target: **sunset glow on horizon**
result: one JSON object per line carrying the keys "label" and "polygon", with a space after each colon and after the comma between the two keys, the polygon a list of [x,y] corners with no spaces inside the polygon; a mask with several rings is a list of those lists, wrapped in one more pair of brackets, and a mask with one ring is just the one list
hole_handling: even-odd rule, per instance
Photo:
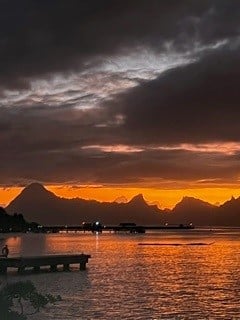
{"label": "sunset glow on horizon", "polygon": [[0,19],[0,237],[2,244],[2,257],[0,261],[0,272],[3,276],[0,291],[0,313],[7,317],[50,319],[185,319],[240,319],[239,297],[240,195],[240,0],[133,0],[125,1],[103,0],[10,0],[1,2]]}
{"label": "sunset glow on horizon", "polygon": [[[184,197],[193,197],[210,203],[216,205],[220,205],[233,197],[237,198],[240,197],[240,188],[237,187],[233,188],[203,188],[181,189],[167,189],[140,187],[141,188],[133,187],[124,187],[90,186],[79,186],[57,185],[50,185],[44,187],[59,197],[71,199],[76,197],[88,200],[95,200],[101,202],[113,202],[123,196],[129,202],[135,195],[142,194],[146,202],[151,205],[152,204],[156,205],[161,209],[167,208],[171,209]],[[0,188],[0,196],[1,202],[0,206],[5,207],[25,188],[22,187],[15,187],[11,188]]]}
{"label": "sunset glow on horizon", "polygon": [[33,182],[40,182],[57,195],[66,198],[77,197],[111,202],[120,197],[129,200],[141,192],[147,202],[157,204],[161,208],[171,208],[185,196],[194,197],[215,204],[220,204],[231,198],[240,196],[240,127],[239,54],[240,50],[238,6],[235,2],[207,1],[173,1],[173,6],[164,1],[133,1],[116,5],[113,1],[101,3],[94,0],[84,3],[77,1],[60,3],[56,1],[27,4],[24,10],[19,2],[14,2],[14,8],[5,0],[0,13],[4,35],[0,50],[0,125],[1,133],[0,138],[2,154],[0,160],[1,173],[0,204],[6,206],[26,186]]}

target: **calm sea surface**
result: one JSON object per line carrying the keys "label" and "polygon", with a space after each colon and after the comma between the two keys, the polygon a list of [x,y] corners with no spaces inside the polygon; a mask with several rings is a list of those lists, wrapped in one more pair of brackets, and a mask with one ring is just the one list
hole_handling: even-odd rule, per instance
{"label": "calm sea surface", "polygon": [[[65,272],[19,275],[12,271],[6,276],[0,276],[0,282],[11,282],[21,280],[31,280],[41,292],[61,295],[63,300],[55,305],[48,306],[44,311],[29,319],[72,319],[199,319],[240,319],[240,229],[224,229],[216,228],[211,231],[198,229],[172,232],[167,231],[142,234],[84,234],[78,233],[41,235],[43,234],[0,235],[0,237],[5,237],[10,249],[10,256],[21,255],[60,254],[82,253],[91,254],[92,257],[87,265],[87,270],[79,272],[77,266],[72,268],[72,272]],[[189,245],[189,244],[203,243],[208,245]],[[163,245],[138,245],[145,244],[165,244]]]}

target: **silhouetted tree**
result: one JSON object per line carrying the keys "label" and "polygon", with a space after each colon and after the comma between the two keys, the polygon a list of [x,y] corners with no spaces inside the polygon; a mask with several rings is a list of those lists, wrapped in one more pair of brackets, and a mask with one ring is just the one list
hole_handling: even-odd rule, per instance
{"label": "silhouetted tree", "polygon": [[40,309],[45,307],[49,303],[54,303],[61,300],[61,296],[54,296],[50,294],[43,294],[39,293],[34,285],[31,281],[22,281],[14,283],[8,284],[1,289],[0,294],[0,300],[1,320],[26,320],[28,315],[32,315],[40,311]]}

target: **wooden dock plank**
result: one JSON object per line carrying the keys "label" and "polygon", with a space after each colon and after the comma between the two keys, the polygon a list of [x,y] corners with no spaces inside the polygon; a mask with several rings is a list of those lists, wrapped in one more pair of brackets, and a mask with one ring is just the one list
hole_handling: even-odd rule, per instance
{"label": "wooden dock plank", "polygon": [[81,270],[85,270],[88,260],[92,256],[84,254],[74,255],[52,255],[36,256],[14,257],[0,258],[0,273],[6,273],[8,268],[17,268],[19,272],[23,272],[27,268],[33,268],[33,270],[38,271],[40,270],[40,267],[49,266],[51,271],[58,271],[57,266],[62,265],[64,270],[68,271],[71,264],[79,264]]}

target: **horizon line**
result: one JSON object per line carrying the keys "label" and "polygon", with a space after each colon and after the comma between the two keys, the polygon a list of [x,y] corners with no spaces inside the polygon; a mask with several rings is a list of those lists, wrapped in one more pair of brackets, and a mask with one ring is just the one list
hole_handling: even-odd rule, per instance
{"label": "horizon line", "polygon": [[[189,198],[201,201],[213,206],[218,207],[231,200],[240,198],[240,195],[236,196],[232,195],[226,199],[226,198],[221,202],[214,202],[214,203],[210,201],[197,196],[189,195],[186,194],[181,196],[179,200],[173,203],[170,207],[168,206],[161,205],[159,198],[154,201],[147,199],[144,192],[136,193],[130,197],[126,197],[125,195],[119,193],[114,200],[107,200],[91,197],[87,197],[79,194],[74,196],[62,195],[62,192],[56,192],[60,190],[65,190],[74,189],[75,191],[80,189],[81,190],[91,189],[91,187],[83,188],[82,185],[78,187],[77,185],[73,187],[69,185],[53,185],[49,184],[45,185],[38,182],[34,182],[29,184],[24,187],[18,187],[20,186],[15,187],[1,188],[0,189],[5,190],[9,190],[13,189],[16,191],[14,196],[6,203],[1,202],[0,207],[7,208],[14,199],[18,196],[27,188],[32,185],[37,185],[41,186],[46,190],[53,193],[57,197],[71,200],[76,198],[88,201],[95,201],[101,203],[117,203],[122,204],[131,202],[136,196],[142,195],[145,202],[149,205],[155,205],[161,210],[170,210],[174,209],[177,204],[181,202],[185,198]],[[145,189],[149,191],[152,188],[120,188],[122,187],[117,188],[103,187],[99,189],[117,189],[126,190],[128,189],[141,190]],[[160,189],[160,193],[165,191],[172,193],[176,191],[175,189],[173,190]],[[128,201],[124,202],[117,202],[116,199],[123,197]],[[177,189],[182,191],[186,189]]]}

